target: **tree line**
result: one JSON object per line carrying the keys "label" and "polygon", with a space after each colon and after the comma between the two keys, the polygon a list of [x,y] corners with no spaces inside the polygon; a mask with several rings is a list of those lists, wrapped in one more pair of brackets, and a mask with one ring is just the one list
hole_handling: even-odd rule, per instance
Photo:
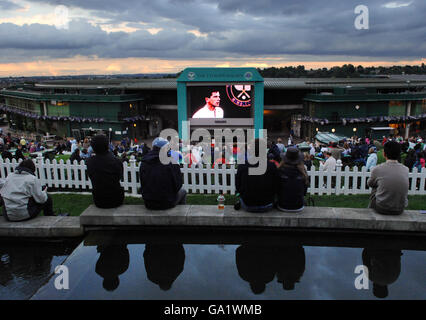
{"label": "tree line", "polygon": [[392,75],[401,75],[405,74],[410,75],[416,74],[417,75],[426,75],[426,66],[423,62],[421,65],[411,66],[410,65],[385,67],[381,66],[375,67],[371,67],[355,66],[351,64],[345,64],[341,67],[335,66],[331,68],[307,69],[302,65],[295,67],[291,66],[287,67],[273,67],[261,69],[257,69],[262,76],[266,78],[297,78],[301,77],[318,78],[349,78],[372,77]]}

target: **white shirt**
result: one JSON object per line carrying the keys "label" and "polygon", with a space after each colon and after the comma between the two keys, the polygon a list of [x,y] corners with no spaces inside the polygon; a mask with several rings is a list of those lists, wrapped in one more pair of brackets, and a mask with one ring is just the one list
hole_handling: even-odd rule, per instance
{"label": "white shirt", "polygon": [[310,155],[316,156],[315,155],[315,149],[312,143],[310,145]]}
{"label": "white shirt", "polygon": [[75,153],[74,152],[78,147],[77,143],[73,143],[71,146],[71,153]]}
{"label": "white shirt", "polygon": [[371,153],[368,158],[367,161],[366,165],[367,171],[369,171],[374,167],[377,165],[377,157],[376,153]]}
{"label": "white shirt", "polygon": [[281,153],[284,152],[285,152],[285,148],[284,144],[280,143],[277,143],[276,145]]}
{"label": "white shirt", "polygon": [[334,171],[336,168],[336,159],[332,156],[330,156],[325,162],[323,167],[324,171],[329,170],[330,170]]}
{"label": "white shirt", "polygon": [[23,171],[20,174],[18,170],[8,175],[0,192],[0,193],[3,198],[7,211],[8,218],[12,221],[17,221],[30,218],[28,211],[28,202],[31,197],[38,203],[42,204],[47,201],[47,190],[42,190],[41,182],[33,175],[27,172]]}
{"label": "white shirt", "polygon": [[215,107],[215,109],[214,110],[210,110],[208,107],[208,105],[206,105],[200,109],[194,114],[192,118],[223,118],[223,113],[224,115],[223,109],[219,107]]}

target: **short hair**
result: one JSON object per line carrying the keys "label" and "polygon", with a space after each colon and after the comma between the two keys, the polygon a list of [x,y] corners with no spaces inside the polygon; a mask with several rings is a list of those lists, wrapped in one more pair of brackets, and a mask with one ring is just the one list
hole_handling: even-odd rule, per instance
{"label": "short hair", "polygon": [[29,159],[25,159],[27,160],[24,160],[20,163],[18,167],[26,168],[31,170],[34,174],[35,172],[35,168],[36,170],[33,160]]}
{"label": "short hair", "polygon": [[209,96],[207,97],[209,98],[216,92],[220,94],[220,91],[218,90],[214,90],[212,91],[211,91]]}
{"label": "short hair", "polygon": [[400,156],[401,150],[400,144],[395,141],[389,141],[385,143],[384,148],[384,153],[388,159],[393,160],[398,160]]}
{"label": "short hair", "polygon": [[108,138],[104,135],[97,135],[92,139],[91,144],[91,145],[93,149],[96,154],[104,154],[108,152],[108,143],[109,145]]}

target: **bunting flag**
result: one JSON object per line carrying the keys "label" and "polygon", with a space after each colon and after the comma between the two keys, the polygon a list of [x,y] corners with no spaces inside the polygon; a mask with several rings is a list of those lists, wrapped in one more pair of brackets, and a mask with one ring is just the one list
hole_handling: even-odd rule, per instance
{"label": "bunting flag", "polygon": [[0,105],[0,110],[7,113],[11,113],[23,116],[27,118],[29,118],[37,120],[43,120],[64,121],[77,122],[82,123],[80,122],[86,123],[84,122],[91,123],[101,123],[105,122],[104,118],[85,118],[69,116],[49,116],[41,115],[34,113],[28,112],[12,107],[4,105]]}
{"label": "bunting flag", "polygon": [[[368,117],[346,118],[340,118],[340,120],[343,125],[361,123],[387,122],[389,123],[394,122],[392,123],[399,122],[406,122],[417,121],[426,119],[426,113],[418,115],[410,116],[402,115],[404,116],[374,116]],[[330,123],[329,119],[323,119],[315,118],[308,116],[302,116],[301,120],[305,122],[315,123],[318,124],[318,123],[322,125]],[[338,123],[339,121],[335,121],[334,123]]]}
{"label": "bunting flag", "polygon": [[144,115],[140,115],[138,116],[132,117],[128,117],[123,119],[124,122],[133,122],[141,120],[149,120],[144,118],[146,117]]}

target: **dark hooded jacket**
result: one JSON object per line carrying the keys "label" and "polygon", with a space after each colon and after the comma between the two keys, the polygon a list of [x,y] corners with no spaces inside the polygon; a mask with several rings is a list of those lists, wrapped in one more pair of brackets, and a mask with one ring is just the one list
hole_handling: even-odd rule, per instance
{"label": "dark hooded jacket", "polygon": [[95,205],[100,208],[112,208],[120,206],[123,202],[124,198],[124,190],[119,183],[123,176],[123,165],[120,160],[113,156],[114,155],[110,152],[103,154],[98,154],[87,159],[87,171],[93,186],[92,192]]}
{"label": "dark hooded jacket", "polygon": [[296,210],[302,208],[304,205],[304,197],[307,192],[307,185],[305,179],[303,175],[296,166],[289,165],[285,165],[278,170],[279,179],[278,198],[278,206],[283,209],[292,210]]}
{"label": "dark hooded jacket", "polygon": [[236,190],[247,206],[263,206],[274,203],[274,199],[278,185],[278,172],[275,164],[269,161],[267,163],[267,169],[265,173],[261,175],[249,175],[249,168],[258,166],[247,163],[238,165],[236,177]]}
{"label": "dark hooded jacket", "polygon": [[156,209],[160,210],[174,207],[176,200],[178,191],[182,188],[183,182],[181,171],[179,165],[170,163],[165,165],[160,162],[158,148],[155,148],[147,153],[142,159],[140,167],[140,172],[141,190],[145,205],[149,209]]}

